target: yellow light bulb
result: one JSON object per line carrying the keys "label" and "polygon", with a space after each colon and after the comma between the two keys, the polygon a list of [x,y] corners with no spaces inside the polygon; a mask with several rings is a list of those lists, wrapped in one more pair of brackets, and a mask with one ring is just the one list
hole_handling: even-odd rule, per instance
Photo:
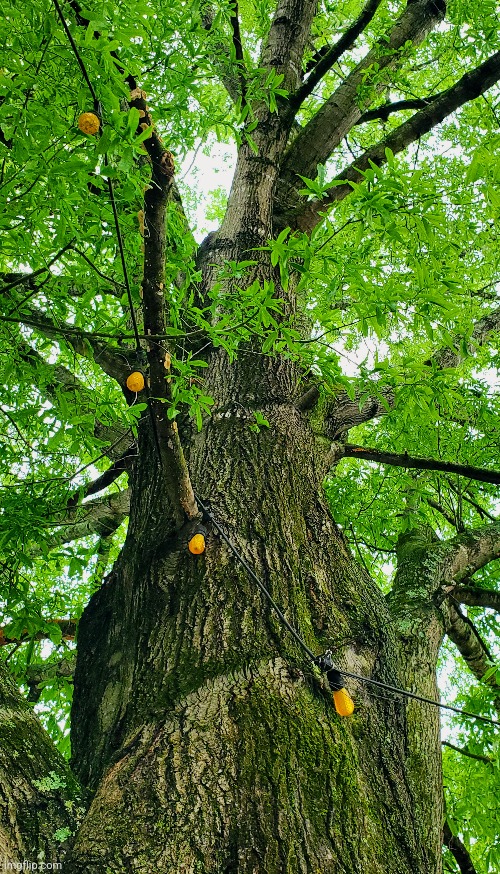
{"label": "yellow light bulb", "polygon": [[78,119],[78,127],[85,134],[93,136],[99,131],[100,123],[98,116],[90,112],[85,112],[80,115]]}
{"label": "yellow light bulb", "polygon": [[127,388],[131,391],[136,392],[136,393],[142,390],[145,386],[145,382],[143,374],[139,371],[133,371],[128,377],[126,381]]}
{"label": "yellow light bulb", "polygon": [[194,555],[202,554],[205,550],[205,536],[201,533],[197,533],[189,540],[188,547],[189,551]]}
{"label": "yellow light bulb", "polygon": [[351,716],[354,711],[354,703],[345,688],[340,688],[342,689],[333,692],[333,699],[337,713],[341,716]]}

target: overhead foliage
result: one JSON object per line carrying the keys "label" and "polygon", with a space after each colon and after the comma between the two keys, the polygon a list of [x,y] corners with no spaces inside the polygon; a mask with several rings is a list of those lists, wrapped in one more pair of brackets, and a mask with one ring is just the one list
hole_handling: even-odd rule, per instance
{"label": "overhead foliage", "polygon": [[[78,620],[90,594],[99,586],[121,547],[128,512],[127,474],[133,469],[138,418],[151,415],[151,398],[124,389],[128,374],[145,367],[143,261],[150,227],[144,226],[144,192],[151,191],[151,142],[156,138],[184,171],[183,181],[175,181],[166,219],[165,295],[169,310],[165,333],[155,343],[168,339],[168,392],[162,399],[169,421],[202,430],[215,402],[203,386],[208,350],[223,348],[232,362],[246,343],[259,343],[259,355],[292,357],[302,367],[304,396],[311,390],[321,406],[345,396],[346,424],[336,417],[327,443],[335,443],[325,487],[334,515],[360,561],[386,591],[390,590],[400,538],[417,527],[430,528],[443,540],[495,522],[498,508],[498,484],[446,471],[418,470],[347,457],[343,443],[490,471],[499,471],[500,78],[498,11],[493,0],[451,1],[444,19],[423,40],[402,39],[396,48],[386,38],[404,3],[372,2],[373,14],[345,52],[319,77],[318,66],[363,8],[360,1],[320,2],[305,55],[301,89],[292,94],[286,76],[258,66],[262,43],[274,12],[265,0],[163,4],[147,0],[132,4],[70,0],[61,7],[100,104],[97,107],[52,2],[9,0],[0,23],[0,442],[2,455],[0,530],[3,651],[22,689],[38,702],[41,717],[65,753],[69,753],[65,721],[71,699],[71,670],[60,669],[61,658],[72,658],[74,633],[65,635],[56,619]],[[294,184],[293,196],[275,214],[275,234],[250,247],[243,261],[224,261],[205,296],[199,292],[205,247],[197,248],[206,220],[219,224],[225,214],[230,172],[209,162],[218,144],[255,149],[256,111],[263,103],[275,114],[300,101],[284,166]],[[448,818],[454,834],[460,833],[479,874],[499,869],[498,816],[492,800],[498,791],[499,744],[491,731],[455,718],[447,724],[449,741],[467,753],[446,747],[444,757]],[[361,72],[354,93],[357,113],[336,143],[312,143],[309,125],[370,49],[374,56]],[[492,689],[470,678],[455,649],[447,648],[444,668],[450,694],[459,705],[493,715]],[[498,662],[498,614],[471,603],[469,613],[490,654],[490,665]],[[462,583],[484,591],[497,590],[498,564],[490,563]],[[211,197],[201,201],[190,169],[198,161],[202,174],[216,171]],[[96,136],[82,133],[77,122],[82,113],[100,111],[101,129]],[[265,256],[276,269],[276,281],[261,281],[253,268]],[[277,286],[297,288],[297,309],[288,309]],[[124,275],[110,189],[113,191],[123,243]],[[248,424],[257,432],[268,427],[265,409]],[[130,300],[143,351],[138,353]],[[91,485],[115,464],[100,488]],[[447,853],[448,870],[457,871],[455,857]],[[444,3],[435,1],[436,15],[443,19]]]}

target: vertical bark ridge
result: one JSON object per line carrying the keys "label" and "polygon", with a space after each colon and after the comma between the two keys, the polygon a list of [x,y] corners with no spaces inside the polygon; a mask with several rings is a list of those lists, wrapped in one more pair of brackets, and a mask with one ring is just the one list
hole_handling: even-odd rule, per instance
{"label": "vertical bark ridge", "polygon": [[[207,551],[196,559],[186,550],[186,531],[151,540],[145,518],[143,544],[130,537],[111,579],[90,603],[80,624],[79,663],[75,677],[74,764],[83,781],[98,790],[74,849],[69,871],[139,871],[146,862],[168,872],[239,872],[355,874],[435,874],[414,819],[415,804],[406,770],[408,747],[404,705],[381,701],[367,689],[349,684],[357,706],[350,721],[339,718],[313,672],[228,550],[208,524]],[[337,661],[356,672],[397,682],[394,641],[382,594],[361,572],[351,559],[342,534],[328,515],[316,468],[313,433],[292,405],[275,404],[264,410],[271,427],[251,432],[248,418],[235,403],[228,415],[214,416],[194,440],[190,454],[193,483],[200,494],[315,653],[333,645]],[[242,372],[225,376],[244,389]],[[360,818],[370,839],[361,839]]]}

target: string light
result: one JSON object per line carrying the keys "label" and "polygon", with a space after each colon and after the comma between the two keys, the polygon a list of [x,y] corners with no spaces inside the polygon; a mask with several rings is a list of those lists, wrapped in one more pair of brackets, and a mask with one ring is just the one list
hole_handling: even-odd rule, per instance
{"label": "string light", "polygon": [[428,698],[398,687],[344,670],[339,670],[333,661],[330,649],[320,656],[315,655],[292,625],[288,622],[262,581],[258,577],[225,533],[221,526],[202,501],[196,495],[196,500],[206,518],[211,522],[226,544],[250,577],[258,587],[278,617],[282,625],[286,628],[309,658],[315,665],[325,672],[333,694],[334,704],[339,715],[351,715],[354,709],[354,704],[343,684],[343,678],[349,678],[394,693],[412,700],[416,700],[429,705],[496,726],[500,726],[500,722],[487,717]]}

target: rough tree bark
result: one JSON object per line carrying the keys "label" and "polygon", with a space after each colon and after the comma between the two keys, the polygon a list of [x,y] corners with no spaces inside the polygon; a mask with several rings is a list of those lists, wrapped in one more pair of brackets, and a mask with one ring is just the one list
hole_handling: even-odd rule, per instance
{"label": "rough tree bark", "polygon": [[[335,715],[330,701],[247,577],[210,525],[206,554],[194,559],[185,548],[190,523],[175,531],[164,508],[161,470],[147,420],[139,439],[139,455],[132,483],[131,512],[127,542],[110,578],[88,606],[80,626],[73,723],[74,768],[83,783],[97,791],[68,863],[72,872],[137,870],[153,866],[170,872],[364,872],[428,874],[438,871],[442,839],[439,737],[437,715],[419,714],[417,729],[424,725],[434,779],[419,800],[421,771],[404,705],[353,687],[357,713],[348,723]],[[326,465],[307,417],[295,408],[301,374],[292,361],[262,356],[256,347],[244,350],[234,364],[219,350],[209,355],[205,386],[215,400],[215,412],[200,434],[192,436],[185,450],[195,491],[206,502],[316,653],[332,646],[339,662],[353,671],[396,683],[402,682],[402,639],[379,590],[356,566],[329,512],[320,488]],[[249,248],[259,246],[272,235],[274,197],[291,123],[290,113],[271,113],[264,104],[257,109],[259,124],[253,133],[257,154],[245,142],[240,149],[225,220],[210,242],[210,256],[204,259],[202,290],[212,283],[217,262],[246,259]],[[260,63],[284,74],[284,85],[292,92],[298,87],[300,63],[315,5],[284,2],[277,10]],[[435,658],[407,660],[404,678],[415,689],[435,693]],[[289,317],[296,307],[292,292],[280,289],[277,273],[262,254],[250,279],[274,280]],[[408,15],[420,23],[412,37],[419,40],[440,17],[434,4],[417,4]],[[263,411],[270,425],[256,434],[249,426],[255,410]],[[433,625],[428,646],[435,657],[438,634]]]}
{"label": "rough tree bark", "polygon": [[[175,457],[191,484],[317,655],[331,648],[340,667],[436,698],[436,659],[449,616],[436,595],[454,576],[425,544],[401,543],[399,573],[389,601],[356,563],[326,504],[321,485],[331,460],[327,442],[318,438],[318,410],[300,409],[302,372],[294,361],[262,355],[257,344],[246,346],[232,363],[221,349],[208,352],[205,389],[215,400],[214,412],[199,434],[182,429],[182,457],[174,454],[177,431],[164,423],[155,434],[147,414],[140,424],[137,457],[130,484],[130,519],[126,542],[109,578],[92,598],[80,622],[72,723],[73,769],[79,780],[95,794],[64,865],[70,874],[149,871],[218,874],[440,874],[443,833],[441,754],[438,711],[348,683],[357,708],[349,721],[335,714],[330,694],[209,522],[206,553],[195,558],[187,550],[194,505],[191,493],[187,515],[175,504],[176,470],[164,468]],[[327,204],[306,206],[296,168],[311,176],[367,108],[356,105],[357,87],[376,56],[384,67],[398,63],[401,48],[420,41],[443,18],[443,2],[411,0],[389,35],[389,54],[373,49],[286,151],[294,117],[286,103],[274,114],[265,103],[255,108],[258,125],[251,133],[257,150],[242,142],[224,223],[203,249],[201,295],[213,284],[218,263],[247,260],[249,248],[256,264],[248,280],[273,281],[289,318],[296,312],[292,281],[285,292],[265,252],[255,252],[301,208],[313,217],[299,226],[312,227]],[[279,0],[259,65],[284,74],[283,87],[299,95],[301,63],[315,9],[313,0]],[[162,327],[162,239],[153,253],[146,252],[145,310],[153,334]],[[148,349],[151,372],[160,391],[167,350]],[[441,119],[458,105],[455,91],[448,105],[442,97],[436,117]],[[257,432],[249,428],[258,409],[270,424]],[[107,373],[122,381],[113,359],[104,356]],[[416,124],[413,139],[432,126],[429,110],[420,132]],[[339,398],[336,434],[345,431]],[[105,350],[100,344],[91,350],[102,363]]]}

